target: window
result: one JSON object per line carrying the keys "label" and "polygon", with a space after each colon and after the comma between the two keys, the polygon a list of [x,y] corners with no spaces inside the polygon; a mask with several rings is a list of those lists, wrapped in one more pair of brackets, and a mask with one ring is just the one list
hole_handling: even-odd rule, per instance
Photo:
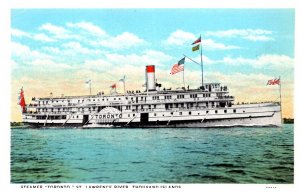
{"label": "window", "polygon": [[236,109],[233,109],[233,113],[236,113]]}
{"label": "window", "polygon": [[216,115],[218,112],[216,109],[215,111]]}
{"label": "window", "polygon": [[189,115],[191,115],[191,111],[190,110]]}
{"label": "window", "polygon": [[208,112],[210,111],[206,111],[206,114],[210,113]]}
{"label": "window", "polygon": [[184,98],[184,95],[177,95],[177,98],[180,99]]}
{"label": "window", "polygon": [[171,112],[171,115],[173,115],[173,112]]}
{"label": "window", "polygon": [[167,99],[171,99],[171,95],[167,95],[163,98]]}
{"label": "window", "polygon": [[227,110],[224,110],[224,113],[227,113]]}
{"label": "window", "polygon": [[158,114],[154,113],[154,117],[155,116]]}
{"label": "window", "polygon": [[179,115],[182,115],[182,112],[179,112]]}
{"label": "window", "polygon": [[133,114],[133,118],[135,115],[136,114]]}
{"label": "window", "polygon": [[130,117],[130,114],[128,114],[128,117]]}

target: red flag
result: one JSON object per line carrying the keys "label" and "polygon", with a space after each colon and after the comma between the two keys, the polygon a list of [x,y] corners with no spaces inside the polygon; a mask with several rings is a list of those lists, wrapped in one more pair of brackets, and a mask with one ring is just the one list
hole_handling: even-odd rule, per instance
{"label": "red flag", "polygon": [[116,88],[116,84],[114,84],[109,87],[113,88],[111,89]]}
{"label": "red flag", "polygon": [[26,105],[24,95],[23,88],[21,88],[21,90],[19,98],[19,105],[21,106],[23,114],[24,113],[26,112]]}
{"label": "red flag", "polygon": [[192,43],[192,45],[196,44],[201,42],[201,35],[199,38]]}
{"label": "red flag", "polygon": [[268,80],[267,85],[280,85],[280,79],[270,79],[272,80]]}

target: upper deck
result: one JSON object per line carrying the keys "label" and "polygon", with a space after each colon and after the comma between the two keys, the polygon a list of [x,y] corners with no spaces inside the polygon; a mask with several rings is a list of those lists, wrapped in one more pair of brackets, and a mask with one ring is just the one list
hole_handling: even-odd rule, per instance
{"label": "upper deck", "polygon": [[70,96],[53,97],[49,97],[37,98],[33,97],[31,102],[27,107],[60,107],[89,106],[97,105],[108,106],[117,105],[140,104],[154,104],[176,102],[216,101],[233,101],[234,97],[228,95],[228,90],[226,86],[222,86],[218,83],[210,83],[196,89],[192,89],[180,88],[173,90],[171,88],[167,89],[163,89],[154,91],[146,91],[142,92],[138,91],[127,91],[126,95],[117,93],[106,95],[99,93],[96,95]]}

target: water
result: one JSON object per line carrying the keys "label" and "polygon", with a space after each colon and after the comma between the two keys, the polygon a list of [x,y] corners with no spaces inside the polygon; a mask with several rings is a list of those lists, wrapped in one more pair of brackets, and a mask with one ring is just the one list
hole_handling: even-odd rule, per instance
{"label": "water", "polygon": [[294,158],[293,125],[285,125],[281,128],[226,128],[204,129],[94,129],[11,129],[11,183],[17,183],[274,183],[294,183]]}

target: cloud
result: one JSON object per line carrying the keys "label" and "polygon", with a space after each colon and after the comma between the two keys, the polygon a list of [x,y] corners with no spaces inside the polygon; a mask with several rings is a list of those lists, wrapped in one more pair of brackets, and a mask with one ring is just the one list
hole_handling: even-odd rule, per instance
{"label": "cloud", "polygon": [[55,39],[48,37],[50,36],[44,35],[46,34],[38,33],[40,34],[35,34],[33,37],[34,40],[42,41],[43,42],[55,42],[56,40]]}
{"label": "cloud", "polygon": [[221,38],[240,38],[249,40],[254,41],[270,41],[274,39],[269,36],[274,32],[268,30],[258,29],[229,29],[231,30],[215,31],[208,31],[204,34],[207,36],[209,36]]}
{"label": "cloud", "polygon": [[15,37],[25,37],[29,38],[32,36],[30,34],[21,30],[12,28],[11,31],[11,35]]}
{"label": "cloud", "polygon": [[68,29],[67,31],[65,28],[51,24],[52,23],[48,23],[44,24],[38,29],[48,31],[50,33],[58,36],[63,35],[68,33]]}
{"label": "cloud", "polygon": [[36,59],[48,59],[52,58],[52,57],[46,54],[40,52],[36,50],[31,50],[28,46],[15,42],[11,42],[12,56],[16,60],[28,61]]}
{"label": "cloud", "polygon": [[11,29],[11,35],[15,37],[24,37],[31,38],[38,41],[47,42],[52,42],[56,41],[55,39],[51,38],[48,36],[42,33],[34,34],[32,34],[32,35],[28,33],[18,29]]}
{"label": "cloud", "polygon": [[185,44],[189,44],[196,39],[198,38],[193,34],[189,32],[185,32],[185,31],[179,29],[172,33],[170,35],[165,42],[167,45],[171,45],[180,46]]}
{"label": "cloud", "polygon": [[105,36],[106,34],[106,32],[104,30],[90,22],[80,22],[76,23],[68,22],[66,25],[69,27],[74,28],[78,28],[90,33],[91,34],[97,36]]}
{"label": "cloud", "polygon": [[[217,65],[217,64],[233,66],[244,66],[244,65],[253,67],[254,68],[258,68],[278,69],[276,70],[284,69],[286,70],[294,67],[294,59],[288,56],[284,55],[268,54],[264,54],[266,55],[261,55],[256,58],[235,57],[223,57],[225,58],[219,60],[215,60],[206,56],[203,56],[203,60],[206,66],[207,65]],[[201,61],[200,55],[193,60],[197,61]]]}
{"label": "cloud", "polygon": [[[170,34],[166,41],[163,41],[164,44],[176,46],[181,46],[185,45],[187,46],[191,45],[191,43],[197,39],[197,36],[189,32],[186,32],[182,30],[176,30],[176,31]],[[239,49],[240,47],[232,45],[227,45],[220,43],[218,43],[211,39],[202,39],[202,41],[201,41],[203,45],[208,50],[224,50]]]}
{"label": "cloud", "polygon": [[205,48],[209,50],[225,50],[240,49],[240,47],[232,45],[227,45],[220,43],[218,43],[211,39],[204,39],[206,40],[202,40],[202,43]]}
{"label": "cloud", "polygon": [[108,38],[104,40],[100,40],[99,42],[92,42],[92,45],[99,45],[110,48],[115,49],[122,49],[129,48],[141,45],[147,42],[145,42],[145,41],[134,34],[133,34],[129,32],[123,32],[123,33],[115,37],[108,37]]}
{"label": "cloud", "polygon": [[103,71],[105,72],[113,66],[112,64],[105,60],[101,59],[96,59],[98,60],[86,60],[83,65],[83,68],[88,70],[99,71]]}
{"label": "cloud", "polygon": [[62,53],[61,49],[56,47],[43,47],[42,49],[47,52],[49,52],[53,54],[58,54]]}
{"label": "cloud", "polygon": [[276,55],[266,54],[268,55],[263,55],[257,58],[256,63],[253,64],[253,66],[258,68],[262,67],[267,66],[271,68],[276,67],[274,68],[282,69],[289,68],[293,68],[294,64],[294,59],[285,55]]}
{"label": "cloud", "polygon": [[46,23],[39,27],[39,30],[45,31],[55,37],[52,38],[59,39],[81,39],[81,37],[80,36],[75,34],[68,30],[63,27],[54,25],[50,23]]}
{"label": "cloud", "polygon": [[162,65],[171,61],[172,57],[162,52],[158,51],[150,50],[146,50],[142,55],[132,54],[125,55],[117,54],[110,54],[112,53],[106,54],[106,56],[107,60],[112,63],[117,65],[121,65],[121,64],[125,65],[126,64],[127,65],[144,66],[148,64],[153,64],[158,66]]}
{"label": "cloud", "polygon": [[100,53],[100,51],[96,49],[90,49],[83,46],[82,45],[81,43],[77,42],[70,42],[62,44],[62,47],[65,49],[61,52],[64,54],[70,55],[81,54],[92,55],[96,55]]}
{"label": "cloud", "polygon": [[59,63],[52,61],[54,60],[46,59],[38,59],[33,61],[29,64],[36,66],[37,66],[41,69],[45,67],[47,68],[47,71],[52,70],[56,70],[54,69],[61,71],[63,69],[69,69],[73,68],[69,65],[64,63]]}
{"label": "cloud", "polygon": [[294,62],[294,60],[292,58],[285,55],[275,55],[268,54],[264,55],[261,55],[254,59],[249,58],[237,57],[238,58],[226,57],[222,60],[217,63],[221,63],[229,65],[247,65],[251,66],[255,68],[261,68],[280,69],[288,69],[293,68]]}

